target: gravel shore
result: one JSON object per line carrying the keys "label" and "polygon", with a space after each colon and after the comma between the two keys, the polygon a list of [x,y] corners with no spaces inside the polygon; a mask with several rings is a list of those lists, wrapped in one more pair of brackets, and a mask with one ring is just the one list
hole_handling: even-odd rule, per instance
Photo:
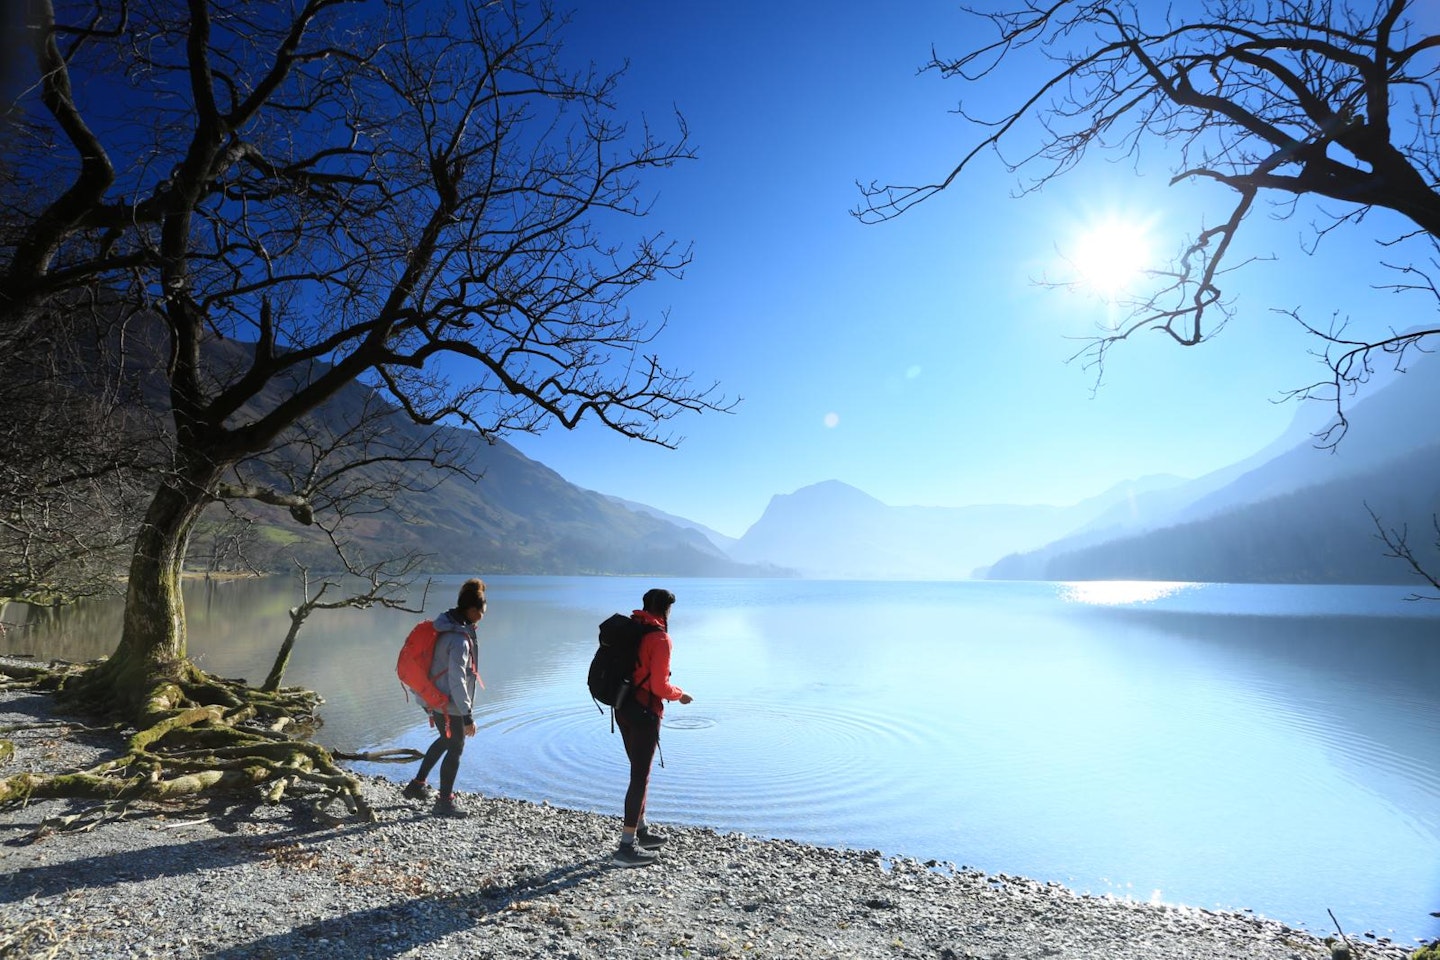
{"label": "gravel shore", "polygon": [[[1246,958],[1250,960],[1327,960],[1332,948],[1311,934],[1253,916],[1078,895],[1063,886],[859,851],[844,851],[659,824],[669,837],[659,865],[626,870],[609,864],[618,831],[616,818],[499,798],[460,795],[470,818],[451,821],[429,816],[429,806],[404,800],[395,782],[363,777],[363,790],[379,821],[331,820],[300,800],[270,806],[232,795],[175,807],[138,803],[62,826],[60,820],[96,805],[52,800],[0,810],[0,957],[111,958],[416,958],[831,957],[1022,958]],[[16,754],[0,773],[70,771],[116,753],[118,736],[88,732],[53,714],[50,697],[27,692],[0,692],[0,728],[29,727],[0,735],[15,742]],[[1355,957],[1399,960],[1407,947],[1352,937]]]}

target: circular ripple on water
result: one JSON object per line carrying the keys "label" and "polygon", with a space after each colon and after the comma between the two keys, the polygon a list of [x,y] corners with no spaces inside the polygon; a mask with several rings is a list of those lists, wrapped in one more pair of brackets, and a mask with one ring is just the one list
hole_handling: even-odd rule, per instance
{"label": "circular ripple on water", "polygon": [[692,714],[685,716],[668,718],[663,722],[666,730],[699,730],[708,729],[717,725],[718,721],[711,717]]}
{"label": "circular ripple on water", "polygon": [[[687,706],[669,705],[660,742],[666,767],[654,766],[652,798],[668,809],[684,811],[686,817],[727,827],[739,812],[751,820],[757,810],[772,812],[776,830],[817,819],[841,821],[854,816],[877,816],[910,790],[915,779],[904,772],[927,759],[937,737],[882,707],[850,701],[838,704],[797,704],[734,700],[706,702],[704,713]],[[629,774],[619,732],[611,733],[609,713],[602,715],[589,707],[543,710],[522,701],[496,704],[485,721],[485,759],[478,762],[483,783],[471,787],[590,809],[614,807]]]}

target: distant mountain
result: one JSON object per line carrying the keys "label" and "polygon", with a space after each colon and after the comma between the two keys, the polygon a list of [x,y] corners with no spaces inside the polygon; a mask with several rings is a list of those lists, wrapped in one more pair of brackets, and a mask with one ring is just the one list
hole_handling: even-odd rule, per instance
{"label": "distant mountain", "polygon": [[1411,546],[1429,569],[1440,569],[1440,552],[1433,546],[1437,534],[1426,520],[1440,505],[1440,448],[1440,443],[1346,476],[1147,533],[1039,556],[1010,556],[992,566],[991,578],[1064,580],[1121,579],[1274,583],[1396,583],[1421,586],[1411,568],[1386,554],[1368,510],[1373,510],[1388,527],[1409,526]]}
{"label": "distant mountain", "polygon": [[[504,441],[489,442],[472,430],[442,426],[436,435],[478,479],[472,481],[456,473],[432,470],[433,489],[392,496],[389,510],[360,517],[343,529],[352,553],[371,562],[413,551],[426,555],[421,570],[431,572],[491,574],[706,576],[769,576],[794,574],[765,565],[744,564],[731,559],[700,530],[649,511],[633,509],[607,496],[578,487]],[[333,551],[315,528],[296,524],[285,511],[250,504],[262,521],[259,535],[245,548],[248,557],[264,569],[291,569],[295,558],[317,570],[333,569]],[[333,433],[341,433],[360,408],[380,402],[377,394],[361,383],[351,384],[312,416],[315,423]],[[192,539],[191,558],[207,555],[207,539],[223,535],[223,511],[214,507]],[[397,410],[387,413],[384,431],[400,442],[422,438],[434,428],[419,427]],[[360,472],[358,482],[380,479],[377,473]],[[255,406],[276,402],[276,397],[262,397]]]}
{"label": "distant mountain", "polygon": [[723,534],[695,521],[669,514],[650,506],[611,495],[606,495],[608,499],[631,510],[661,519],[682,528],[696,530],[704,536],[721,551],[727,552],[738,542],[736,538]]}
{"label": "distant mountain", "polygon": [[1390,526],[1406,525],[1418,534],[1411,545],[1428,551],[1433,514],[1440,512],[1436,449],[1440,442],[1440,357],[1420,356],[1407,373],[1389,376],[1382,387],[1347,406],[1348,432],[1334,449],[1318,449],[1316,432],[1324,422],[1303,408],[1285,437],[1245,461],[1190,482],[1137,499],[1128,512],[1103,515],[1083,529],[1034,551],[1019,551],[994,563],[987,576],[1005,579],[1104,579],[1121,578],[1279,582],[1413,582],[1413,574],[1399,561],[1384,558],[1366,503]]}
{"label": "distant mountain", "polygon": [[768,562],[795,569],[807,577],[849,579],[963,579],[972,577],[977,569],[1018,544],[1039,545],[1089,523],[1097,517],[1144,494],[1182,482],[1174,477],[1153,477],[1118,485],[1101,495],[1068,507],[1041,505],[992,505],[959,507],[890,506],[840,481],[827,481],[773,497],[761,518],[730,548],[731,558],[746,562]]}

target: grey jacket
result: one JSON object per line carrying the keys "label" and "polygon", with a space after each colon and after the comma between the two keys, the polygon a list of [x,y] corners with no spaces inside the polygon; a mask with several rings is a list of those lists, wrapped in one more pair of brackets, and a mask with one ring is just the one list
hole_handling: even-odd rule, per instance
{"label": "grey jacket", "polygon": [[475,626],[468,623],[456,611],[447,611],[433,620],[438,635],[429,674],[436,686],[450,698],[439,710],[450,716],[469,718],[472,713],[477,686],[483,687],[478,676],[478,638]]}

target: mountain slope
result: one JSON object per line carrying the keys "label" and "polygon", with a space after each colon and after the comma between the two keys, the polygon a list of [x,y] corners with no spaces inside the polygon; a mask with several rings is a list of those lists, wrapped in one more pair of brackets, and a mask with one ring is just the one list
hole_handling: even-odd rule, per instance
{"label": "mountain slope", "polygon": [[[343,528],[349,551],[366,563],[411,552],[426,555],[421,571],[565,575],[582,574],[702,576],[774,576],[774,569],[735,562],[700,532],[627,507],[602,494],[579,488],[502,440],[490,442],[472,430],[451,427],[423,428],[392,408],[383,416],[381,430],[397,446],[417,445],[430,433],[479,479],[433,468],[424,477],[431,488],[393,494],[383,511],[357,517]],[[250,511],[262,520],[259,539],[247,547],[247,556],[262,569],[289,569],[296,558],[315,569],[333,569],[334,554],[317,529],[296,524],[285,511],[249,504]],[[378,394],[359,383],[349,385],[311,418],[311,427],[332,434],[342,433],[363,408],[379,403]],[[206,554],[206,537],[218,535],[222,513],[214,507],[192,542],[192,554]],[[247,416],[280,398],[279,391],[236,415]],[[381,466],[359,472],[359,481],[380,480]],[[275,479],[275,472],[257,464],[253,469],[266,479]]]}
{"label": "mountain slope", "polygon": [[977,568],[1018,544],[1038,545],[1079,527],[1115,506],[1143,493],[1179,482],[1176,478],[1156,477],[1118,485],[1101,495],[1068,507],[1044,505],[985,505],[955,508],[887,505],[848,485],[832,479],[772,499],[761,517],[730,550],[731,557],[745,562],[768,562],[795,569],[809,577],[852,579],[962,579],[972,577]]}
{"label": "mountain slope", "polygon": [[[1383,551],[1363,503],[1370,502],[1388,523],[1428,530],[1432,514],[1440,510],[1440,498],[1429,485],[1430,455],[1440,437],[1440,358],[1422,355],[1407,373],[1391,375],[1383,387],[1349,406],[1349,430],[1335,449],[1318,449],[1315,433],[1320,424],[1310,411],[1302,409],[1284,438],[1245,461],[1156,495],[1140,498],[1130,515],[1106,515],[1084,529],[1036,550],[1016,552],[994,563],[987,576],[1006,579],[1103,578],[1132,575],[1120,571],[1148,570],[1158,578],[1330,582],[1352,575],[1359,582],[1407,582],[1406,569],[1393,560],[1376,563]],[[1304,543],[1312,550],[1339,550],[1347,556],[1313,558],[1291,545]],[[1271,539],[1270,556],[1254,533],[1263,529]],[[1321,534],[1319,529],[1334,524],[1350,532]],[[1186,548],[1193,552],[1190,563],[1183,562]]]}
{"label": "mountain slope", "polygon": [[726,554],[737,542],[737,538],[728,536],[698,522],[670,514],[650,506],[611,495],[605,495],[608,499],[631,510],[662,519],[679,527],[698,531],[718,549]]}
{"label": "mountain slope", "polygon": [[1318,435],[1330,423],[1334,410],[1318,402],[1301,405],[1284,435],[1250,457],[1201,477],[1162,491],[1143,494],[1101,517],[1065,539],[1038,551],[1047,557],[1113,539],[1220,514],[1245,505],[1366,470],[1371,466],[1440,440],[1440,357],[1420,354],[1405,373],[1389,372],[1370,394],[1346,406],[1351,428],[1335,449],[1320,449]]}
{"label": "mountain slope", "polygon": [[1099,579],[1277,583],[1393,583],[1421,586],[1408,565],[1386,555],[1367,508],[1374,510],[1388,527],[1409,524],[1411,546],[1430,569],[1440,568],[1440,553],[1432,545],[1435,538],[1426,519],[1440,501],[1440,445],[1434,445],[1342,478],[1262,500],[1207,517],[1135,536],[1039,557],[1008,557],[991,567],[991,578],[1061,580]]}

